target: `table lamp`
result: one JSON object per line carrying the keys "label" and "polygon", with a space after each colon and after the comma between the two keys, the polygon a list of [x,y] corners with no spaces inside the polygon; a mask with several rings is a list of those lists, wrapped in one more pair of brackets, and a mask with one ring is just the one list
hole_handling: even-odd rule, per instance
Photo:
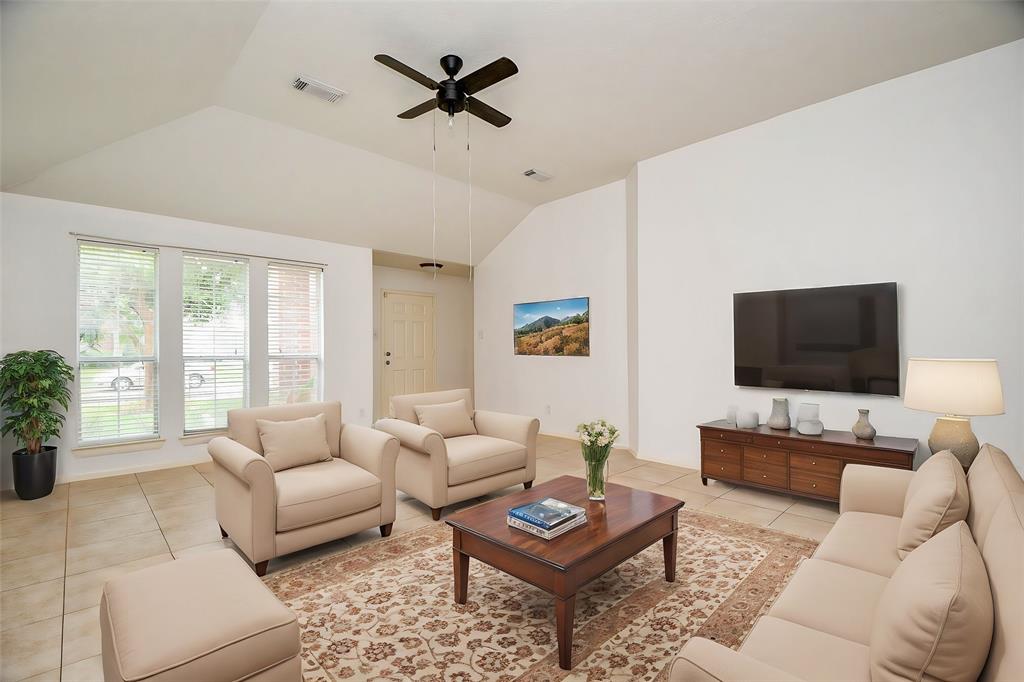
{"label": "table lamp", "polygon": [[946,415],[937,419],[928,440],[932,454],[949,449],[965,468],[969,467],[979,450],[979,442],[971,430],[970,416],[1004,414],[1003,396],[996,359],[942,359],[912,358],[908,360],[904,401],[905,407]]}

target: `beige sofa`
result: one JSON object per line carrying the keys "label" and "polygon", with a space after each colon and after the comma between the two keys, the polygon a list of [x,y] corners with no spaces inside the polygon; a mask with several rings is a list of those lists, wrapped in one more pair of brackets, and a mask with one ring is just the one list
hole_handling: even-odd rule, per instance
{"label": "beige sofa", "polygon": [[[759,619],[737,652],[703,638],[693,638],[684,646],[671,669],[670,680],[692,682],[755,680],[762,681],[905,680],[900,668],[879,660],[885,648],[891,653],[914,647],[883,631],[892,619],[913,619],[898,601],[908,592],[934,588],[923,574],[920,583],[902,582],[900,593],[882,593],[902,563],[910,565],[930,544],[922,544],[901,559],[897,546],[905,495],[915,472],[850,464],[843,471],[839,519],[811,558],[803,562],[767,614]],[[989,590],[974,591],[958,604],[961,609],[987,608],[982,626],[952,634],[940,645],[923,642],[929,674],[912,677],[919,680],[960,680],[956,672],[964,660],[976,660],[984,682],[1018,682],[1024,679],[1024,481],[1004,452],[986,444],[966,475],[969,498],[966,525],[960,522],[960,549],[981,555],[976,568],[984,589],[986,573]],[[962,589],[969,577],[963,572],[939,588]],[[930,614],[940,623],[951,623],[954,617],[941,612]],[[921,624],[911,621],[900,626],[911,630]],[[929,564],[942,564],[946,559],[929,557]],[[931,566],[914,567],[925,573]],[[942,533],[956,533],[952,526]]]}
{"label": "beige sofa", "polygon": [[[323,402],[240,409],[228,411],[228,436],[211,439],[207,449],[214,462],[216,516],[225,537],[230,537],[253,564],[258,575],[264,575],[270,559],[375,527],[385,536],[390,534],[396,511],[395,466],[399,448],[398,440],[385,433],[365,427],[342,423],[341,403]],[[275,472],[265,458],[257,423],[258,419],[282,422],[321,415],[325,417],[330,459]]]}
{"label": "beige sofa", "polygon": [[[473,409],[472,394],[468,388],[395,396],[390,399],[391,418],[380,419],[374,427],[397,438],[401,441],[396,474],[397,488],[430,506],[434,520],[439,520],[443,506],[483,495],[521,482],[527,489],[532,485],[536,470],[536,441],[540,422],[535,418]],[[419,425],[415,406],[436,405],[460,401],[464,401],[477,433],[445,438],[439,432]]]}

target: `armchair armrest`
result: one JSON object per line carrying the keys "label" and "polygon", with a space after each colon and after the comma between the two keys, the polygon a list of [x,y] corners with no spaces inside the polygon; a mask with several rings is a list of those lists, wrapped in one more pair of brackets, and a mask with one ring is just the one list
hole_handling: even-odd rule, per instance
{"label": "armchair armrest", "polygon": [[265,458],[243,445],[226,437],[221,436],[213,439],[208,444],[208,452],[215,463],[221,466],[229,473],[247,485],[251,485],[259,480],[268,480],[273,484],[273,469]]}
{"label": "armchair armrest", "polygon": [[401,445],[428,455],[446,455],[444,440],[440,433],[434,430],[402,420],[391,418],[385,418],[377,421],[374,426],[375,430],[382,431],[395,437],[400,441]]}
{"label": "armchair armrest", "polygon": [[799,680],[788,673],[710,640],[698,637],[689,640],[683,648],[671,667],[669,677],[670,682],[799,682]]}
{"label": "armchair armrest", "polygon": [[473,419],[479,434],[515,442],[531,448],[535,447],[540,422],[538,418],[489,411],[475,410]]}
{"label": "armchair armrest", "polygon": [[905,497],[914,471],[866,465],[846,464],[842,474],[840,496],[840,513],[851,511],[865,512],[902,517]]}
{"label": "armchair armrest", "polygon": [[375,475],[381,482],[381,526],[394,522],[396,514],[396,462],[400,446],[397,438],[385,432],[353,424],[345,424],[342,428],[340,443],[340,452],[341,458]]}
{"label": "armchair armrest", "polygon": [[276,489],[273,469],[265,458],[243,445],[226,437],[218,437],[208,442],[208,451],[214,461],[216,481],[214,489],[216,516],[219,524],[248,558],[254,563],[260,563],[276,556]]}

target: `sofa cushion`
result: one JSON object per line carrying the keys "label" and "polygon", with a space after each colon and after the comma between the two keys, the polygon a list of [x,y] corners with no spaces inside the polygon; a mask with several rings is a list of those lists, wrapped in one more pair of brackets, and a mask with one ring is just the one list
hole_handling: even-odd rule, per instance
{"label": "sofa cushion", "polygon": [[904,499],[904,509],[898,537],[898,554],[902,560],[914,549],[937,533],[957,522],[966,519],[970,502],[966,478],[962,466],[950,451],[942,451],[935,454],[921,465],[912,478]]}
{"label": "sofa cushion", "polygon": [[993,624],[993,605],[988,576],[980,553],[966,524],[961,521],[937,534],[910,553],[893,575],[883,594],[876,616],[870,644],[871,678],[873,682],[918,681],[924,679],[952,682],[974,682],[983,668],[990,647]]}
{"label": "sofa cushion", "polygon": [[896,545],[900,522],[899,517],[863,512],[847,512],[842,514],[814,553],[814,558],[833,562],[871,572],[886,577],[890,577],[900,563]]}
{"label": "sofa cushion", "polygon": [[788,584],[771,609],[768,615],[786,620],[866,645],[869,641],[878,602],[889,580],[877,574],[814,558],[803,561]]}
{"label": "sofa cushion", "polygon": [[511,441],[480,435],[466,435],[445,440],[448,460],[448,485],[456,485],[471,482],[487,477],[527,467],[527,450],[525,446]]}
{"label": "sofa cushion", "polygon": [[982,682],[1015,682],[1024,679],[1024,608],[1024,492],[1007,495],[990,518],[987,527],[987,541],[979,547],[988,573],[994,608],[994,623],[991,650],[981,677]]}
{"label": "sofa cushion", "polygon": [[438,432],[445,438],[476,434],[477,431],[466,405],[465,400],[461,399],[453,402],[429,405],[415,405],[415,411],[420,425]]}
{"label": "sofa cushion", "polygon": [[803,680],[819,682],[848,682],[852,680],[869,680],[869,650],[867,646],[791,622],[770,616],[763,616],[758,620],[740,648],[741,652]]}
{"label": "sofa cushion", "polygon": [[299,655],[299,630],[294,613],[282,604],[233,550],[225,549],[186,557],[118,576],[104,584],[99,618],[102,634],[103,660],[106,680],[239,680]]}
{"label": "sofa cushion", "polygon": [[325,414],[319,414],[315,416],[286,421],[256,420],[264,455],[274,471],[278,472],[295,467],[330,460],[332,456],[327,440]]}
{"label": "sofa cushion", "polygon": [[379,505],[381,501],[381,481],[368,471],[342,459],[333,459],[282,471],[274,475],[277,494],[277,532],[283,532],[350,515]]}
{"label": "sofa cushion", "polygon": [[984,552],[989,526],[993,517],[1005,498],[1012,494],[1024,494],[1024,481],[1005,452],[998,448],[989,444],[984,444],[970,468],[967,478],[970,500],[967,521],[977,545]]}

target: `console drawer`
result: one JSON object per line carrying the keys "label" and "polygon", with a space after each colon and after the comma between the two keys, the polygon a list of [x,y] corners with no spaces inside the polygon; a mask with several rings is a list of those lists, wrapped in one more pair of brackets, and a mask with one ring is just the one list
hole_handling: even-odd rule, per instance
{"label": "console drawer", "polygon": [[819,475],[814,473],[792,468],[790,472],[789,488],[794,492],[838,499],[840,488],[840,479],[832,477]]}
{"label": "console drawer", "polygon": [[787,465],[787,453],[784,451],[753,447],[745,447],[743,451],[744,453],[744,464],[749,465],[755,463],[767,464],[783,466]]}
{"label": "console drawer", "polygon": [[702,457],[701,472],[703,476],[719,479],[726,479],[739,480],[741,477],[741,467],[738,460],[727,459],[711,455]]}
{"label": "console drawer", "polygon": [[790,453],[790,465],[792,469],[803,471],[810,475],[840,477],[842,470],[842,461],[838,459],[798,453]]}
{"label": "console drawer", "polygon": [[702,456],[706,457],[711,456],[732,461],[738,465],[743,451],[743,446],[737,444],[724,442],[718,442],[707,440],[702,440]]}
{"label": "console drawer", "polygon": [[747,434],[730,432],[731,431],[704,430],[702,437],[708,439],[718,441],[730,441],[734,442],[747,443],[751,442],[751,435]]}
{"label": "console drawer", "polygon": [[830,454],[835,454],[835,450],[837,446],[822,442],[818,442],[794,439],[786,445],[789,450],[793,450],[825,455]]}
{"label": "console drawer", "polygon": [[749,463],[745,459],[743,469],[743,479],[751,483],[771,486],[779,488],[788,488],[788,468],[784,465],[767,464],[758,462]]}
{"label": "console drawer", "polygon": [[791,441],[788,439],[771,436],[761,435],[753,436],[753,444],[762,447],[778,449],[784,449],[788,448]]}

